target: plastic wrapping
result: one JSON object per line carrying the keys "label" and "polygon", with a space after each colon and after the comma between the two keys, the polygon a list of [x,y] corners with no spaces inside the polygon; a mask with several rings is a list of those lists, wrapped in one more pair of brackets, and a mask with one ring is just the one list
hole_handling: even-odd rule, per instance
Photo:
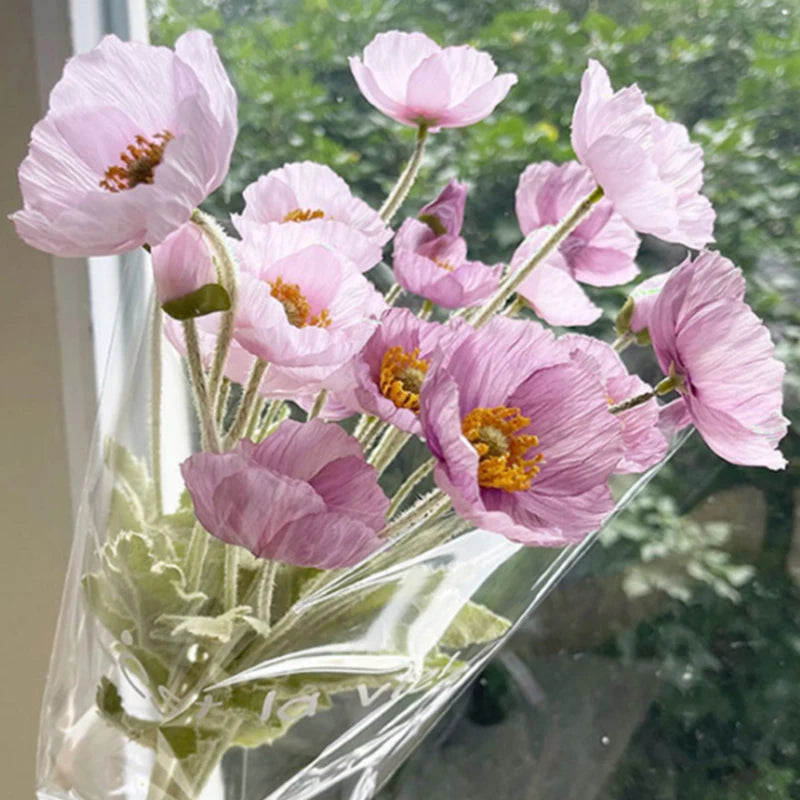
{"label": "plastic wrapping", "polygon": [[[205,535],[203,567],[196,585],[191,582],[194,520],[177,468],[190,451],[189,417],[179,361],[167,345],[161,355],[150,340],[152,314],[144,302],[132,300],[123,309],[117,334],[128,346],[115,348],[102,401],[93,459],[88,468],[43,707],[37,778],[39,800],[266,800],[373,796],[514,628],[529,614],[595,539],[564,550],[523,548],[495,534],[469,529],[454,516],[411,523],[365,563],[332,575],[285,565],[266,567],[241,549],[232,560],[230,547]],[[173,386],[162,403],[161,467],[166,515],[154,512],[150,423],[154,358],[164,361],[165,386]],[[649,475],[620,487],[618,510],[649,480]],[[236,569],[235,596],[224,608],[219,604],[231,569]],[[262,601],[267,584],[272,588],[266,620]]]}

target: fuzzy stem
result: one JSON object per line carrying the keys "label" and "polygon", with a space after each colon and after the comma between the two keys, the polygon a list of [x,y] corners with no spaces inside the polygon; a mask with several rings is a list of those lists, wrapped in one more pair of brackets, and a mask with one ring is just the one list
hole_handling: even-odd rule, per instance
{"label": "fuzzy stem", "polygon": [[519,312],[525,308],[525,302],[518,296],[509,304],[503,312],[503,316],[512,317],[516,316]]}
{"label": "fuzzy stem", "polygon": [[416,504],[396,519],[385,526],[383,530],[378,533],[381,538],[390,538],[399,531],[424,519],[429,519],[438,516],[450,507],[450,499],[439,488],[419,499]]}
{"label": "fuzzy stem", "polygon": [[373,465],[380,476],[399,452],[409,439],[410,435],[405,432],[395,428],[390,427],[386,431],[381,439],[367,459],[367,462]]}
{"label": "fuzzy stem", "polygon": [[387,512],[387,518],[391,519],[395,515],[406,498],[419,482],[420,482],[432,471],[436,461],[432,458],[423,463],[412,472],[395,493],[392,499]]}
{"label": "fuzzy stem", "polygon": [[163,515],[163,504],[161,442],[162,416],[162,349],[161,345],[162,329],[162,313],[157,298],[154,302],[154,310],[151,335],[151,349],[150,353],[151,363],[151,415],[150,422],[152,473],[156,511],[158,516]]}
{"label": "fuzzy stem", "polygon": [[591,211],[593,207],[603,196],[603,190],[598,186],[586,197],[576,205],[573,209],[554,229],[534,255],[520,268],[506,277],[491,300],[477,311],[469,320],[475,328],[481,327],[499,311],[524,280],[530,275],[534,268],[544,260],[578,225]]}
{"label": "fuzzy stem", "polygon": [[236,416],[226,439],[226,447],[231,447],[242,435],[247,427],[254,404],[258,397],[258,389],[269,364],[259,359],[254,364],[247,382]]}
{"label": "fuzzy stem", "polygon": [[224,561],[224,606],[227,611],[237,606],[238,582],[239,548],[234,545],[229,545],[225,548]]}
{"label": "fuzzy stem", "polygon": [[634,342],[635,336],[629,332],[616,338],[612,345],[613,349],[618,353],[622,353],[626,349]]}
{"label": "fuzzy stem", "polygon": [[634,396],[614,405],[610,406],[609,411],[613,414],[617,414],[628,410],[644,403],[655,397],[656,394],[655,389],[647,392]]}
{"label": "fuzzy stem", "polygon": [[260,570],[256,604],[256,616],[269,627],[271,627],[271,611],[273,594],[278,563],[274,561],[268,561],[260,565]]}
{"label": "fuzzy stem", "polygon": [[216,403],[216,422],[218,430],[222,433],[226,414],[231,385],[231,381],[224,377]]}
{"label": "fuzzy stem", "polygon": [[251,411],[249,422],[245,434],[245,438],[253,440],[260,425],[259,424],[268,401],[264,398],[259,398],[255,404],[252,413]]}
{"label": "fuzzy stem", "polygon": [[418,315],[420,319],[425,320],[429,319],[433,312],[434,308],[434,304],[430,300],[426,299],[423,302]]}
{"label": "fuzzy stem", "polygon": [[312,407],[308,413],[307,422],[319,416],[325,404],[327,397],[327,390],[322,389],[316,397]]}
{"label": "fuzzy stem", "polygon": [[193,592],[198,590],[201,582],[202,570],[208,549],[209,539],[209,535],[197,521],[193,527],[187,551],[187,583],[189,590]]}
{"label": "fuzzy stem", "polygon": [[184,332],[189,370],[196,409],[201,429],[201,439],[203,449],[215,452],[221,451],[210,398],[207,387],[201,357],[195,319],[189,319],[182,322]]}
{"label": "fuzzy stem", "polygon": [[396,283],[388,289],[384,298],[386,304],[390,306],[394,304],[398,298],[399,298],[403,291],[402,287]]}
{"label": "fuzzy stem", "polygon": [[265,417],[261,425],[255,435],[254,441],[258,442],[262,441],[269,432],[280,412],[285,405],[285,401],[281,400],[273,400],[270,404]]}
{"label": "fuzzy stem", "polygon": [[428,134],[428,128],[425,124],[418,126],[415,149],[405,168],[398,179],[379,212],[381,219],[388,224],[407,196],[415,181],[422,159]]}
{"label": "fuzzy stem", "polygon": [[230,309],[223,314],[217,338],[209,380],[209,395],[216,407],[226,361],[234,330],[237,299],[236,264],[227,244],[224,233],[212,217],[196,209],[192,216],[192,220],[204,233],[211,244],[215,254],[219,281],[229,294],[231,305]]}

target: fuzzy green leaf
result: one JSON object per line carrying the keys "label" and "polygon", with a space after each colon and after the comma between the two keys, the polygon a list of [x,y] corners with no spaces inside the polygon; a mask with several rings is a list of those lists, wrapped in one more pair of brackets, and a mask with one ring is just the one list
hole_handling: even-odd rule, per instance
{"label": "fuzzy green leaf", "polygon": [[510,622],[503,617],[496,614],[486,607],[478,603],[468,602],[455,617],[440,641],[440,647],[452,650],[458,650],[474,644],[480,644],[492,641],[503,635],[510,628]]}

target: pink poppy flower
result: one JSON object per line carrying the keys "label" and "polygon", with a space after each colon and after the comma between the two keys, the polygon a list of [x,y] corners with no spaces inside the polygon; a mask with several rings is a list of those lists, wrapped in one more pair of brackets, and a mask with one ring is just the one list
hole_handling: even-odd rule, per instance
{"label": "pink poppy flower", "polygon": [[414,127],[425,125],[432,133],[444,128],[461,127],[481,121],[489,115],[517,81],[516,74],[496,75],[497,69],[490,55],[467,46],[441,48],[423,33],[391,31],[379,34],[364,48],[363,61],[355,56],[349,59],[350,67],[359,89],[368,101],[381,112],[401,123]]}
{"label": "pink poppy flower", "polygon": [[[380,261],[382,248],[392,236],[392,230],[385,225],[378,214],[363,201],[353,196],[346,182],[327,166],[311,162],[290,163],[269,172],[247,187],[243,194],[246,205],[241,217],[234,216],[234,222],[241,231],[240,222],[276,223],[297,224],[308,229],[317,240],[329,243],[335,248],[343,241],[347,241],[350,248],[348,255],[364,272]],[[353,235],[352,230],[361,235]]]}
{"label": "pink poppy flower", "polygon": [[408,291],[425,298],[444,308],[452,309],[475,306],[493,294],[498,287],[502,271],[502,264],[489,266],[477,261],[466,261],[467,243],[462,237],[448,234],[438,235],[426,224],[415,219],[406,219],[395,237],[393,266],[396,282]]}
{"label": "pink poppy flower", "polygon": [[[787,430],[788,422],[781,412],[784,365],[774,358],[774,346],[767,328],[744,301],[744,280],[740,270],[718,253],[704,251],[693,261],[688,260],[673,269],[652,306],[648,328],[655,353],[664,372],[676,379],[688,415],[707,444],[720,457],[732,463],[780,469],[787,464],[776,446]],[[681,416],[679,407],[673,415]]]}
{"label": "pink poppy flower", "polygon": [[221,184],[227,173],[237,131],[237,99],[208,33],[194,30],[178,38],[174,50],[106,37],[93,51],[72,57],[51,94],[48,115],[33,128],[30,149],[18,172],[25,208],[11,216],[19,236],[32,246],[64,257],[119,253],[146,244],[157,245],[188,219],[195,208]]}
{"label": "pink poppy flower", "polygon": [[623,447],[620,422],[608,410],[605,389],[594,368],[588,369],[538,323],[499,317],[461,339],[440,362],[435,363],[421,393],[421,423],[427,444],[437,461],[434,474],[437,485],[449,495],[458,514],[477,525],[528,545],[556,546],[576,541],[597,528],[614,506],[606,481],[620,463]]}
{"label": "pink poppy flower", "polygon": [[654,304],[661,290],[669,277],[670,273],[668,272],[653,276],[644,281],[632,290],[629,297],[633,304],[633,310],[630,322],[630,329],[635,335],[648,329],[650,316]]}
{"label": "pink poppy flower", "polygon": [[352,385],[348,390],[337,392],[333,397],[339,406],[375,416],[409,433],[419,434],[421,430],[418,418],[420,390],[440,341],[449,330],[446,326],[421,320],[408,309],[390,308],[383,315],[379,325],[364,347],[351,363]]}
{"label": "pink poppy flower", "polygon": [[708,199],[701,194],[703,161],[702,148],[690,142],[686,128],[682,124],[669,122],[659,118],[635,84],[614,93],[606,70],[596,61],[591,59],[582,79],[581,90],[572,119],[572,145],[579,161],[588,167],[617,212],[637,231],[652,234],[664,240],[700,249],[713,240],[714,211]]}
{"label": "pink poppy flower", "polygon": [[[595,286],[612,286],[626,283],[634,279],[639,271],[634,261],[639,245],[639,239],[635,232],[614,209],[610,201],[604,197],[597,203],[589,216],[579,224],[557,249],[563,260],[556,265],[566,264],[569,273],[575,280]],[[582,200],[594,189],[595,183],[589,170],[575,161],[557,165],[550,162],[529,165],[520,177],[516,193],[516,213],[522,233],[526,236],[543,227],[558,224]]]}
{"label": "pink poppy flower", "polygon": [[428,225],[436,236],[446,234],[458,236],[462,230],[468,188],[466,184],[454,179],[441,191],[437,198],[423,207],[418,214],[418,219]]}
{"label": "pink poppy flower", "polygon": [[280,367],[326,367],[330,372],[358,352],[372,333],[385,306],[384,298],[344,255],[322,244],[309,244],[302,226],[268,225],[249,223],[238,249],[241,265],[240,286],[235,337],[244,348],[261,359]]}
{"label": "pink poppy flower", "polygon": [[[662,460],[668,448],[668,442],[659,426],[660,406],[655,398],[617,415],[622,427],[623,453],[615,473],[640,473]],[[586,368],[595,370],[603,384],[607,402],[612,405],[649,391],[652,387],[635,375],[629,373],[618,353],[606,343],[591,337],[569,333],[559,340],[569,351],[573,357],[583,357]]]}
{"label": "pink poppy flower", "polygon": [[305,423],[288,420],[258,446],[244,439],[231,451],[219,454],[205,452],[194,454],[182,464],[181,469],[199,521],[209,533],[227,543],[244,547],[257,556],[296,565],[328,569],[349,566],[359,562],[382,544],[376,533],[383,528],[389,501],[379,487],[375,470],[364,461],[360,444],[339,427],[315,420]]}
{"label": "pink poppy flower", "polygon": [[170,301],[185,297],[205,285],[218,282],[216,271],[203,231],[192,223],[185,223],[166,238],[162,244],[152,248],[152,262],[154,279],[158,301],[162,305]]}

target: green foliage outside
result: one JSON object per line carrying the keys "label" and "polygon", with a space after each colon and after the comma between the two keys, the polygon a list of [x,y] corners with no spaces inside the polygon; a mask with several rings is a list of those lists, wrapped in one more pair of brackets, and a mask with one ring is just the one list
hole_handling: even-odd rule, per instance
{"label": "green foliage outside", "polygon": [[[221,218],[240,210],[241,190],[259,175],[286,162],[307,159],[330,164],[372,205],[379,206],[412,149],[414,132],[378,114],[359,94],[346,63],[380,30],[423,30],[443,44],[469,43],[491,52],[502,71],[516,71],[520,81],[490,120],[466,129],[434,135],[421,176],[404,209],[412,214],[453,176],[470,182],[465,232],[472,256],[491,263],[508,260],[520,237],[512,207],[518,174],[532,161],[570,159],[569,123],[587,58],[599,58],[618,87],[637,81],[663,116],[684,122],[706,153],[706,190],[718,212],[716,247],[746,270],[751,304],[769,323],[787,366],[787,416],[800,421],[800,125],[800,2],[796,0],[632,0],[541,2],[513,0],[403,2],[388,0],[151,0],[152,40],[169,45],[187,28],[202,27],[213,34],[239,93],[241,130],[229,178],[207,207]],[[649,491],[652,501],[640,504],[583,569],[607,575],[624,572],[633,598],[651,591],[666,595],[656,614],[595,646],[595,652],[621,660],[660,661],[664,686],[603,790],[603,800],[800,798],[800,592],[788,575],[800,457],[797,433],[791,432],[783,448],[791,464],[785,473],[736,468],[720,462],[697,441],[689,442]],[[726,553],[724,536],[681,523],[681,518],[709,494],[745,484],[762,492],[766,503],[766,530],[762,548],[744,558]],[[663,271],[684,258],[684,249],[646,238],[639,257],[644,272]],[[626,293],[615,289],[596,295],[610,315],[596,330],[610,335],[610,319]],[[650,360],[641,350],[631,357],[646,373]],[[653,559],[670,569],[646,572]]]}

